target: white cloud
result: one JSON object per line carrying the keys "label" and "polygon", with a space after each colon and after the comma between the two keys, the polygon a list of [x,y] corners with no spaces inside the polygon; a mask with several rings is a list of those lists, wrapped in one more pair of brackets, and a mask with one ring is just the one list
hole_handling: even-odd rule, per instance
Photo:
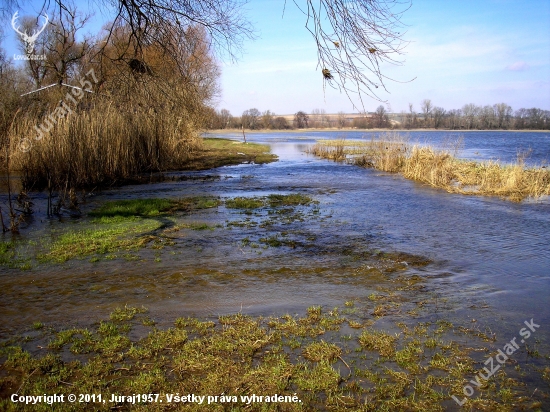
{"label": "white cloud", "polygon": [[506,67],[507,70],[512,71],[524,71],[528,69],[529,67],[529,65],[523,61],[518,61]]}

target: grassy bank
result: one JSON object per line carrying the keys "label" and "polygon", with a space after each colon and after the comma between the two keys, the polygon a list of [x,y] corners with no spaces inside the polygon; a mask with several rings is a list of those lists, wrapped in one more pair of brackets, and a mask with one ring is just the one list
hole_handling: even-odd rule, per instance
{"label": "grassy bank", "polygon": [[240,164],[246,162],[260,164],[268,163],[277,160],[277,156],[270,153],[270,149],[268,145],[263,145],[255,143],[246,143],[227,139],[211,138],[202,139],[203,145],[201,150],[193,152],[186,161],[177,168],[180,170],[203,170],[223,166]]}
{"label": "grassy bank", "polygon": [[389,172],[402,174],[404,177],[455,193],[498,196],[515,201],[520,201],[528,197],[538,197],[550,194],[550,170],[543,168],[527,168],[521,158],[514,164],[509,165],[491,161],[481,163],[457,158],[453,149],[445,150],[437,150],[430,146],[411,145],[397,134],[388,134],[378,141],[358,142],[342,140],[334,141],[322,141],[313,146],[310,152],[317,156],[337,161],[349,161],[359,166],[370,167]]}
{"label": "grassy bank", "polygon": [[[238,313],[210,319],[183,317],[175,319],[171,328],[158,328],[146,309],[128,306],[120,307],[94,326],[55,330],[37,321],[28,337],[5,342],[0,349],[3,373],[0,379],[0,408],[6,411],[29,410],[24,405],[10,401],[11,394],[28,395],[87,393],[97,396],[82,403],[56,403],[54,408],[44,403],[36,404],[32,410],[126,410],[149,411],[175,410],[340,411],[441,411],[456,408],[451,394],[461,399],[464,384],[477,370],[476,352],[492,355],[486,348],[495,338],[476,330],[457,326],[445,321],[389,325],[394,331],[374,327],[377,315],[363,321],[356,314],[365,314],[367,307],[352,301],[328,310],[313,305],[302,315],[274,317],[251,317]],[[511,411],[521,409],[540,410],[539,395],[530,398],[521,383],[502,370],[479,389],[479,395],[467,400],[467,406],[475,410]],[[135,394],[158,394],[157,402],[140,398],[136,405],[120,397]],[[170,401],[169,394],[204,396],[203,403],[189,401]],[[252,394],[262,397],[280,395],[287,401],[251,402]],[[383,294],[370,297],[370,301],[383,301],[390,297]],[[470,340],[468,345],[456,343],[465,335]],[[541,370],[539,378],[548,380],[548,370]]]}

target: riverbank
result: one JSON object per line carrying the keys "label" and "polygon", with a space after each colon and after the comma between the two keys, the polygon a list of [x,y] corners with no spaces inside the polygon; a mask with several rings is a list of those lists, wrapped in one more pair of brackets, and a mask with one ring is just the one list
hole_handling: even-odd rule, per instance
{"label": "riverbank", "polygon": [[269,146],[257,143],[243,142],[233,140],[216,138],[203,138],[203,148],[189,156],[189,159],[178,168],[178,170],[204,170],[211,169],[223,166],[234,165],[245,163],[249,163],[262,164],[272,162],[277,160],[277,156],[270,153]]}

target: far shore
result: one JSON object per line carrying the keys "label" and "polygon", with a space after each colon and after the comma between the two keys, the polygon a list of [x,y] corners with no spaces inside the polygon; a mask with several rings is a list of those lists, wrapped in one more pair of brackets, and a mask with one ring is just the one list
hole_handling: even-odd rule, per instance
{"label": "far shore", "polygon": [[[480,132],[488,132],[492,131],[497,132],[521,132],[550,133],[550,130],[534,129],[520,129],[516,130],[512,129],[440,129],[431,128],[411,129],[400,129],[378,128],[369,129],[351,128],[309,128],[305,129],[245,129],[244,133],[256,133],[271,134],[284,132],[289,133],[318,132],[363,132],[367,133],[374,132],[428,132],[448,132],[457,133]],[[218,134],[227,134],[240,133],[242,136],[243,130],[241,129],[216,129],[214,130],[207,130],[203,133]]]}

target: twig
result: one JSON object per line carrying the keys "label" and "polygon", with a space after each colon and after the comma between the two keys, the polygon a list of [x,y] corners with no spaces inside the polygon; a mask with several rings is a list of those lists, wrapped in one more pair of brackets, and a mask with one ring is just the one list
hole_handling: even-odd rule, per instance
{"label": "twig", "polygon": [[345,365],[346,366],[348,367],[350,373],[349,374],[347,378],[345,379],[347,379],[351,376],[352,372],[351,368],[350,367],[343,358],[339,355],[338,356],[338,357]]}
{"label": "twig", "polygon": [[23,380],[22,384],[20,386],[16,392],[17,395],[19,392],[25,384],[28,379],[40,368],[35,368],[27,378]]}

